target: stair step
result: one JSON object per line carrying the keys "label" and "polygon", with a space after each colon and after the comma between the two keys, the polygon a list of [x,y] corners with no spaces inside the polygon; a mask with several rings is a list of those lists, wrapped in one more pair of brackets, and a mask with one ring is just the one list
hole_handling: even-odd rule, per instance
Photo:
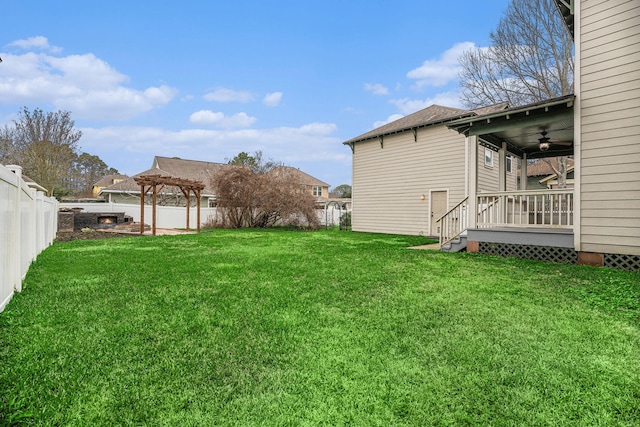
{"label": "stair step", "polygon": [[446,252],[458,252],[466,250],[467,244],[467,240],[466,236],[459,236],[459,237],[446,243],[446,244],[441,247],[441,251]]}

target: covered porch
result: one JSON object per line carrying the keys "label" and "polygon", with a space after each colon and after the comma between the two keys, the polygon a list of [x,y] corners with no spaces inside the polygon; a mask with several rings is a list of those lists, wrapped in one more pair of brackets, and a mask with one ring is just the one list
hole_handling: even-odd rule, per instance
{"label": "covered porch", "polygon": [[[527,185],[527,160],[549,157],[572,156],[574,151],[574,133],[573,114],[574,96],[571,95],[492,114],[461,119],[450,123],[448,127],[465,135],[467,159],[467,196],[438,220],[440,231],[440,244],[444,250],[460,250],[529,257],[525,252],[554,252],[563,254],[551,256],[552,260],[572,261],[578,257],[574,249],[574,213],[577,207],[573,189],[542,189],[528,190]],[[499,181],[496,186],[499,191],[485,191],[478,186],[478,160],[483,145],[497,152],[499,161]],[[508,155],[520,159],[520,178],[518,191],[507,191],[506,165]]]}

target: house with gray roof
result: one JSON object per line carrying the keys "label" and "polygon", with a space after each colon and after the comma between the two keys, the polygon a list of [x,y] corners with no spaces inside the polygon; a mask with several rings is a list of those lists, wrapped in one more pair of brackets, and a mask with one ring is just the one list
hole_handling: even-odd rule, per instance
{"label": "house with gray roof", "polygon": [[[401,123],[391,124],[345,142],[353,150],[353,230],[418,234],[421,230],[437,231],[443,249],[463,249],[474,252],[640,270],[640,45],[640,5],[637,1],[613,0],[597,2],[585,0],[555,0],[558,10],[575,42],[574,94],[517,107],[482,111],[465,111],[435,107],[430,115],[423,111],[421,115],[428,118],[424,123],[409,116]],[[573,155],[573,188],[528,189],[528,159]],[[509,188],[508,157],[520,159],[521,187],[515,190]],[[488,149],[497,153],[498,175],[488,175],[486,167],[491,160]],[[445,214],[438,218],[436,194],[444,193]],[[376,197],[380,197],[384,209],[376,209]],[[419,209],[416,200],[424,201],[426,208]]]}
{"label": "house with gray roof", "polygon": [[[215,176],[227,168],[238,167],[228,164],[203,161],[182,159],[177,157],[171,157],[155,156],[151,168],[126,179],[117,182],[100,190],[100,195],[112,203],[121,203],[140,204],[140,187],[136,182],[134,178],[145,175],[152,175],[165,176],[200,182],[204,185],[201,195],[202,206],[209,207],[216,207],[215,198],[214,180]],[[281,167],[292,171],[306,191],[316,197],[319,202],[328,198],[328,184],[298,169],[286,166]],[[186,206],[186,201],[183,194],[178,188],[166,187],[158,195],[158,204],[162,206]]]}
{"label": "house with gray roof", "polygon": [[[467,194],[467,161],[465,137],[447,128],[447,124],[458,119],[504,110],[507,103],[501,103],[479,110],[473,111],[434,105],[377,128],[344,142],[352,151],[352,230],[357,231],[415,235],[438,236],[440,232],[437,220]],[[486,190],[517,189],[517,165],[515,159],[510,157],[503,163],[498,162],[497,150],[492,146],[479,142],[479,149],[484,153],[477,160],[481,188]],[[505,170],[505,180],[499,185],[498,178],[501,170]]]}

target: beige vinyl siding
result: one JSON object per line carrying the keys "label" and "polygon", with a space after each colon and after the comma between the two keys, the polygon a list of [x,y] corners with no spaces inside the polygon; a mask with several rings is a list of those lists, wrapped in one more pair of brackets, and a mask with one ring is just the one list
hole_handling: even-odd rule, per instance
{"label": "beige vinyl siding", "polygon": [[485,165],[485,147],[479,144],[478,151],[478,163],[477,167],[478,173],[477,188],[478,192],[497,191],[499,187],[499,153],[494,151],[493,154],[493,166],[491,167]]}
{"label": "beige vinyl siding", "polygon": [[590,252],[632,254],[640,256],[640,38],[640,1],[611,0],[606,2],[582,1],[580,13],[580,82],[579,93],[581,109],[580,194],[581,204],[580,219],[580,250]]}
{"label": "beige vinyl siding", "polygon": [[[500,177],[499,158],[499,152],[493,152],[493,167],[489,167],[485,165],[485,147],[479,144],[478,151],[478,163],[477,167],[478,173],[478,192],[492,192],[499,191],[500,186],[499,181]],[[506,172],[506,191],[513,191],[517,190],[517,158],[512,156],[512,173]]]}
{"label": "beige vinyl siding", "polygon": [[418,138],[417,143],[411,131],[385,136],[382,149],[378,138],[355,143],[353,158],[353,206],[352,227],[354,231],[387,233],[412,235],[429,234],[430,218],[429,191],[448,191],[448,203],[450,207],[458,203],[465,195],[465,138],[454,131],[448,130],[443,124],[418,129]]}

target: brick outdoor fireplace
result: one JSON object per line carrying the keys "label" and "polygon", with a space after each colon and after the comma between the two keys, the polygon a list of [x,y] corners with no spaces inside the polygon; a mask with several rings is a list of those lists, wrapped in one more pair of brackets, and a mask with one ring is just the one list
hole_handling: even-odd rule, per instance
{"label": "brick outdoor fireplace", "polygon": [[122,224],[129,224],[133,222],[133,218],[122,212],[82,212],[76,209],[59,212],[59,231],[67,231],[80,230],[84,228],[99,229],[107,229],[112,228]]}

